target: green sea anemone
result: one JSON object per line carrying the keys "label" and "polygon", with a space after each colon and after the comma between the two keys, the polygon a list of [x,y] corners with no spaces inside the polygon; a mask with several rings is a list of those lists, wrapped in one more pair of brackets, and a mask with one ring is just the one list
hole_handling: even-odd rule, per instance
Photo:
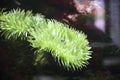
{"label": "green sea anemone", "polygon": [[0,20],[1,20],[0,24],[0,28],[2,32],[2,36],[3,34],[7,39],[11,38],[14,39],[18,39],[18,38],[27,40],[34,49],[36,49],[37,56],[36,58],[37,62],[40,62],[44,56],[44,52],[46,52],[51,53],[51,54],[56,62],[60,63],[58,64],[64,67],[68,70],[70,69],[77,70],[75,69],[80,69],[88,64],[88,59],[92,58],[90,57],[91,53],[90,48],[88,45],[89,43],[87,39],[86,38],[87,36],[81,31],[76,30],[72,28],[71,28],[66,24],[61,23],[55,20],[52,20],[46,19],[40,14],[35,14],[33,15],[31,11],[24,12],[26,11],[18,9],[17,10],[13,10],[9,12],[2,12],[2,14],[0,16]]}

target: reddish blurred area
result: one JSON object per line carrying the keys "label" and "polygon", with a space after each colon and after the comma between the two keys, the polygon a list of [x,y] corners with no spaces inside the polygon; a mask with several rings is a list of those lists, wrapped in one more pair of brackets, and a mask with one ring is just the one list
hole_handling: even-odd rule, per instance
{"label": "reddish blurred area", "polygon": [[[94,23],[96,14],[99,13],[104,13],[105,11],[105,9],[101,6],[103,5],[101,5],[96,2],[92,0],[91,1],[89,0],[58,0],[60,1],[52,0],[46,0],[44,1],[48,2],[49,5],[53,6],[57,9],[59,9],[59,10],[54,16],[53,14],[53,18],[58,20],[59,21],[64,22],[62,23],[66,23],[68,24],[74,28],[78,29],[76,30],[81,30],[87,34],[88,36],[88,38],[90,42],[93,41],[91,42],[97,41],[101,41],[101,42],[109,40],[106,38],[109,38],[105,35],[107,34],[103,32],[102,31],[95,27]],[[96,5],[98,6],[95,6]],[[97,12],[98,11],[100,12]]]}

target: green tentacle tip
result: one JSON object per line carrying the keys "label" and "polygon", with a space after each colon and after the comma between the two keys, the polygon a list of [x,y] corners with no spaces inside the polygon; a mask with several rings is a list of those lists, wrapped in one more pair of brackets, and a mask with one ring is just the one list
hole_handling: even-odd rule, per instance
{"label": "green tentacle tip", "polygon": [[30,28],[32,28],[34,25],[35,22],[36,24],[35,20],[39,20],[37,18],[37,16],[41,16],[38,18],[42,17],[40,18],[43,18],[43,16],[39,14],[40,15],[37,15],[37,14],[33,16],[32,11],[27,11],[19,9],[14,9],[8,12],[5,12],[1,11],[0,16],[0,20],[3,22],[0,22],[0,28],[2,31],[2,35],[4,35],[6,39],[11,39],[9,38],[15,39],[19,38],[22,39],[22,40],[27,38],[28,37]]}

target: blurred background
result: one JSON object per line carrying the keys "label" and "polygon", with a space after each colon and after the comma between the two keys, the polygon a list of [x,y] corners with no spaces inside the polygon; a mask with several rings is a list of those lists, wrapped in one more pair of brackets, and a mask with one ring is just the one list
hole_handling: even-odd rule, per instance
{"label": "blurred background", "polygon": [[[92,57],[89,61],[89,65],[85,68],[79,71],[67,71],[62,68],[58,66],[57,66],[55,62],[49,62],[40,67],[34,66],[31,64],[33,59],[32,54],[28,54],[29,51],[21,51],[21,46],[27,46],[23,48],[29,50],[30,47],[25,45],[16,46],[12,46],[12,43],[10,43],[4,40],[3,37],[0,37],[0,80],[114,80],[119,80],[120,78],[120,0],[0,0],[0,7],[1,9],[5,8],[5,11],[9,11],[13,9],[19,8],[27,10],[32,10],[34,14],[35,13],[39,13],[43,14],[47,18],[51,19],[55,19],[63,23],[65,23],[78,30],[82,31],[86,34],[92,48],[91,51],[93,51],[92,53]],[[20,55],[24,52],[26,54],[22,55]],[[18,44],[20,43],[15,43]]]}

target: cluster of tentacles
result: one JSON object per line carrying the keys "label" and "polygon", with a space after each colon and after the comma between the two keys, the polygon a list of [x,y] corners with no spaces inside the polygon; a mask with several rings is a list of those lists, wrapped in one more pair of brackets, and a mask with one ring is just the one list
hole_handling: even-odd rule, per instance
{"label": "cluster of tentacles", "polygon": [[88,40],[86,38],[87,36],[82,32],[71,28],[67,25],[59,22],[55,20],[52,20],[44,18],[44,16],[40,14],[34,14],[30,11],[26,11],[18,9],[7,12],[0,11],[0,29],[1,35],[5,36],[6,39],[19,39],[28,41],[33,48],[36,49],[36,55],[37,53],[36,62],[40,62],[44,56],[44,52],[52,53],[50,54],[53,56],[54,60],[67,69],[74,69],[72,70],[80,69],[88,64],[88,59],[92,57],[90,57],[91,53]]}

